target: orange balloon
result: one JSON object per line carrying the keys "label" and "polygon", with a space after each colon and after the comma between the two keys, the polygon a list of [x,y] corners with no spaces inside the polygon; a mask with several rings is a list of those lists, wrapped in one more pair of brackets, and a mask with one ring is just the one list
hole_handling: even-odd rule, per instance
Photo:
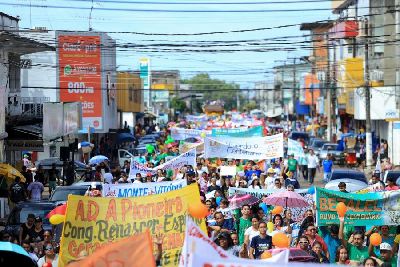
{"label": "orange balloon", "polygon": [[193,217],[199,219],[205,218],[207,216],[208,212],[208,208],[203,203],[199,202],[195,203],[189,204],[188,209],[189,214]]}
{"label": "orange balloon", "polygon": [[272,209],[272,214],[278,214],[282,213],[283,209],[283,207],[281,206],[275,206],[273,210]]}
{"label": "orange balloon", "polygon": [[381,244],[382,242],[382,238],[380,234],[378,233],[373,233],[370,237],[370,242],[373,246],[377,246]]}
{"label": "orange balloon", "polygon": [[347,207],[343,202],[338,202],[340,203],[337,203],[336,208],[337,214],[338,212],[339,217],[344,217],[347,211]]}
{"label": "orange balloon", "polygon": [[280,232],[273,235],[272,240],[273,245],[279,248],[288,248],[289,246],[289,240],[287,236],[283,233],[280,233]]}
{"label": "orange balloon", "polygon": [[265,251],[261,254],[260,258],[263,259],[267,259],[272,257],[272,254],[270,252],[266,251]]}

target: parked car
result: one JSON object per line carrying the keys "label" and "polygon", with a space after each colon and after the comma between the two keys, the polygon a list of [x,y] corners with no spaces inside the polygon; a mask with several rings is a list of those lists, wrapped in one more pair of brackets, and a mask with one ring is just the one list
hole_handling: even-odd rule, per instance
{"label": "parked car", "polygon": [[5,223],[3,226],[5,226],[5,231],[10,234],[18,236],[19,226],[26,221],[28,214],[33,214],[42,218],[43,222],[43,228],[46,230],[51,230],[52,226],[49,221],[46,217],[47,214],[56,207],[56,204],[52,202],[32,202],[26,201],[28,202],[23,202],[16,205],[9,214]]}
{"label": "parked car", "polygon": [[328,154],[331,154],[333,162],[335,163],[342,163],[344,160],[344,155],[343,151],[339,150],[338,149],[338,144],[334,143],[326,143],[320,148],[319,152],[319,156],[320,162],[326,158]]}
{"label": "parked car", "polygon": [[368,182],[366,177],[364,173],[355,169],[334,169],[328,183],[325,186],[326,189],[334,190],[339,191],[338,186],[339,182],[345,182],[346,184],[346,189],[348,192],[352,192],[360,190],[365,188],[368,187]]}
{"label": "parked car", "polygon": [[49,199],[49,202],[53,202],[57,205],[60,204],[64,204],[68,199],[68,195],[72,194],[73,195],[79,195],[83,196],[90,186],[86,185],[72,185],[70,186],[58,186],[52,193],[52,194]]}
{"label": "parked car", "polygon": [[317,156],[319,156],[321,148],[322,148],[324,144],[328,143],[328,141],[320,139],[314,139],[312,143],[310,143],[309,148],[313,150]]}

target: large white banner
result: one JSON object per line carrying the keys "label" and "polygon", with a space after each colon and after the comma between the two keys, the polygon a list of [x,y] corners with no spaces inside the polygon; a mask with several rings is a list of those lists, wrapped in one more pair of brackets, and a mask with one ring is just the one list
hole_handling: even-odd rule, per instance
{"label": "large white banner", "polygon": [[156,168],[149,168],[139,163],[132,159],[131,162],[129,175],[129,179],[134,179],[137,173],[142,173],[140,174],[145,175],[148,173],[155,174],[158,170],[179,169],[184,166],[187,165],[195,166],[196,164],[196,149],[192,149],[160,165],[155,167]]}
{"label": "large white banner", "polygon": [[[287,263],[289,256],[289,250],[284,251],[275,255],[268,259],[264,260],[250,260],[242,259],[230,254],[219,246],[205,234],[203,232],[191,218],[187,216],[186,221],[186,227],[185,238],[181,255],[180,262],[179,266],[208,266],[206,265],[198,265],[198,257],[200,258],[207,257],[208,260],[212,259],[211,263],[212,262],[216,262],[221,260],[226,259],[230,262],[239,263],[237,262],[248,264],[244,266],[260,266],[255,264],[261,264],[267,262],[272,262]],[[228,265],[231,266],[243,266],[241,265]]]}
{"label": "large white banner", "polygon": [[[191,257],[188,267],[277,267],[275,266],[284,267],[321,267],[328,267],[333,265],[331,264],[324,264],[305,262],[285,262],[282,260],[285,255],[289,255],[288,250],[284,250],[286,251],[281,252],[282,254],[275,255],[268,259],[264,260],[251,260],[239,258],[214,258],[206,254],[196,254]],[[279,259],[275,257],[279,255]]]}
{"label": "large white banner", "polygon": [[274,136],[258,137],[240,138],[236,137],[205,137],[205,158],[213,158],[217,157],[226,158],[243,159],[254,160],[269,159],[283,157],[283,134],[272,135]]}
{"label": "large white banner", "polygon": [[203,133],[207,135],[211,135],[211,131],[207,130],[190,129],[178,128],[171,128],[171,137],[176,140],[184,140],[188,138],[194,137],[195,138],[203,138],[201,137],[202,133]]}
{"label": "large white banner", "polygon": [[103,197],[137,197],[151,195],[156,194],[160,194],[175,190],[181,189],[187,185],[187,181],[184,179],[180,180],[168,182],[148,183],[140,183],[118,184],[104,184],[102,192]]}

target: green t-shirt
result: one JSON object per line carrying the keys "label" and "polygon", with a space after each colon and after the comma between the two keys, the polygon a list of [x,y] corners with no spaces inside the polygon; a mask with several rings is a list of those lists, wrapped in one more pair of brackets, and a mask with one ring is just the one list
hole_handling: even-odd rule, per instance
{"label": "green t-shirt", "polygon": [[[397,267],[397,257],[392,257],[390,262],[392,267]],[[381,259],[382,261],[382,258],[378,258]]]}
{"label": "green t-shirt", "polygon": [[364,246],[363,245],[361,249],[351,244],[348,244],[348,249],[350,256],[349,254],[349,259],[353,261],[362,262],[369,257],[368,247]]}
{"label": "green t-shirt", "polygon": [[297,170],[297,165],[298,163],[296,159],[291,158],[289,159],[288,160],[288,170],[294,172]]}
{"label": "green t-shirt", "polygon": [[245,219],[242,216],[239,220],[239,227],[238,231],[239,243],[240,245],[243,244],[244,240],[244,236],[245,232],[248,228],[252,226],[251,218]]}

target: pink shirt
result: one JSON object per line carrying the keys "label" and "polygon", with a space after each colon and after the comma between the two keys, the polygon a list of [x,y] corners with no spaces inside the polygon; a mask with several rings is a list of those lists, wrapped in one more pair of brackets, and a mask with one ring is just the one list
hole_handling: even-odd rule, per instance
{"label": "pink shirt", "polygon": [[395,185],[393,186],[389,187],[391,186],[386,186],[385,190],[388,191],[390,191],[399,190],[399,186]]}

